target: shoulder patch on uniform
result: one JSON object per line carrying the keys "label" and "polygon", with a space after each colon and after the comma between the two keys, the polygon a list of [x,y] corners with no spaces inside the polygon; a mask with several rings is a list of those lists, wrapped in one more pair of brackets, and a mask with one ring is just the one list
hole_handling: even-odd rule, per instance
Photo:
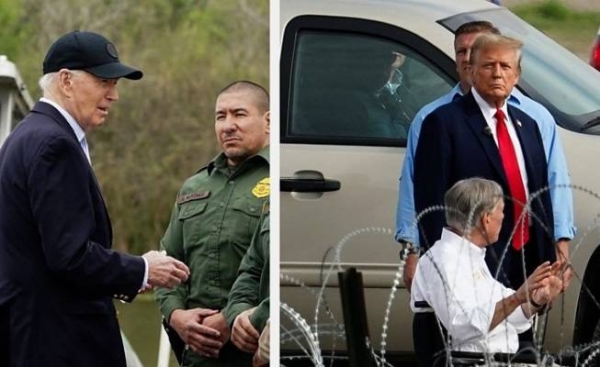
{"label": "shoulder patch on uniform", "polygon": [[270,179],[271,178],[267,177],[258,182],[252,190],[252,193],[255,197],[260,198],[267,197],[270,193]]}
{"label": "shoulder patch on uniform", "polygon": [[194,193],[178,196],[177,201],[178,205],[191,201],[203,199],[207,198],[210,194],[210,190],[206,190],[195,193]]}

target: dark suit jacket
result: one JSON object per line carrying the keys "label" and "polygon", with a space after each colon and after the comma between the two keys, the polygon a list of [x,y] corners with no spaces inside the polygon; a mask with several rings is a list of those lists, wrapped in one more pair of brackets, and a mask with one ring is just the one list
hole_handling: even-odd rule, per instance
{"label": "dark suit jacket", "polygon": [[112,232],[109,217],[100,191],[92,170],[70,126],[55,108],[40,101],[7,139],[0,150],[0,356],[0,365],[12,366],[125,366],[124,352],[112,296],[133,301],[143,281],[145,264],[142,258],[117,253],[111,250]]}
{"label": "dark suit jacket", "polygon": [[[479,177],[492,180],[500,184],[506,197],[511,195],[497,146],[491,134],[485,132],[487,124],[471,92],[464,97],[433,111],[424,121],[420,135],[415,157],[414,184],[414,197],[417,214],[434,205],[443,205],[445,192],[459,180],[472,177]],[[529,199],[533,198],[537,191],[548,186],[547,164],[542,141],[536,122],[520,110],[508,105],[508,111],[512,122],[520,121],[522,126],[515,126],[523,152],[528,180]],[[531,218],[533,225],[530,229],[531,239],[527,246],[535,246],[536,261],[555,260],[555,250],[553,244],[553,223],[552,208],[549,193],[547,189],[532,201],[532,212],[537,219]],[[491,247],[492,251],[487,250],[486,259],[493,275],[497,268],[497,262],[508,242],[510,234],[514,227],[513,202],[505,199],[504,219],[498,242]],[[442,210],[424,216],[420,221],[420,243],[428,247],[440,238],[445,219]],[[506,273],[512,271],[505,268]],[[499,280],[506,282],[501,276]]]}

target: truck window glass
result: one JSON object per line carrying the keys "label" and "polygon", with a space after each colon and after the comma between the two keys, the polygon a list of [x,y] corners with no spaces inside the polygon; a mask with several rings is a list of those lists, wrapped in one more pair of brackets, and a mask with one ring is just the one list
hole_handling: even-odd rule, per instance
{"label": "truck window glass", "polygon": [[357,145],[369,145],[373,142],[391,141],[405,141],[411,121],[420,108],[448,91],[452,86],[435,65],[407,47],[391,41],[372,36],[347,32],[305,30],[299,33],[293,65],[291,93],[290,135],[297,137],[330,137],[336,140],[345,139]]}

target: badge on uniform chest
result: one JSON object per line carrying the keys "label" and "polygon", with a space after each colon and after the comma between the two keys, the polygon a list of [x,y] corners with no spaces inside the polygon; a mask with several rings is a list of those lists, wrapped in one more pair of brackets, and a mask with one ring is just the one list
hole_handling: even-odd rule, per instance
{"label": "badge on uniform chest", "polygon": [[258,198],[262,198],[267,197],[270,193],[270,179],[271,178],[267,177],[258,182],[252,190],[252,194],[256,197]]}

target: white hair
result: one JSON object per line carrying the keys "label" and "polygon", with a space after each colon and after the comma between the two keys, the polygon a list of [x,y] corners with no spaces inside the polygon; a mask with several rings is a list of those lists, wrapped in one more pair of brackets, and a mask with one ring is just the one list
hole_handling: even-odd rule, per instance
{"label": "white hair", "polygon": [[501,186],[497,183],[493,181],[477,177],[457,181],[446,193],[444,197],[446,209],[445,213],[447,225],[463,233],[461,234],[467,234],[476,227],[478,222],[484,214],[492,212],[503,199],[503,192]]}
{"label": "white hair", "polygon": [[54,83],[58,74],[58,72],[53,72],[45,74],[40,78],[38,83],[44,94],[45,96],[50,90],[50,88]]}
{"label": "white hair", "polygon": [[[38,83],[43,92],[45,96],[51,92],[53,87],[56,83],[59,72],[52,72],[45,74],[40,78]],[[84,70],[69,70],[70,73],[75,77],[84,73]]]}

